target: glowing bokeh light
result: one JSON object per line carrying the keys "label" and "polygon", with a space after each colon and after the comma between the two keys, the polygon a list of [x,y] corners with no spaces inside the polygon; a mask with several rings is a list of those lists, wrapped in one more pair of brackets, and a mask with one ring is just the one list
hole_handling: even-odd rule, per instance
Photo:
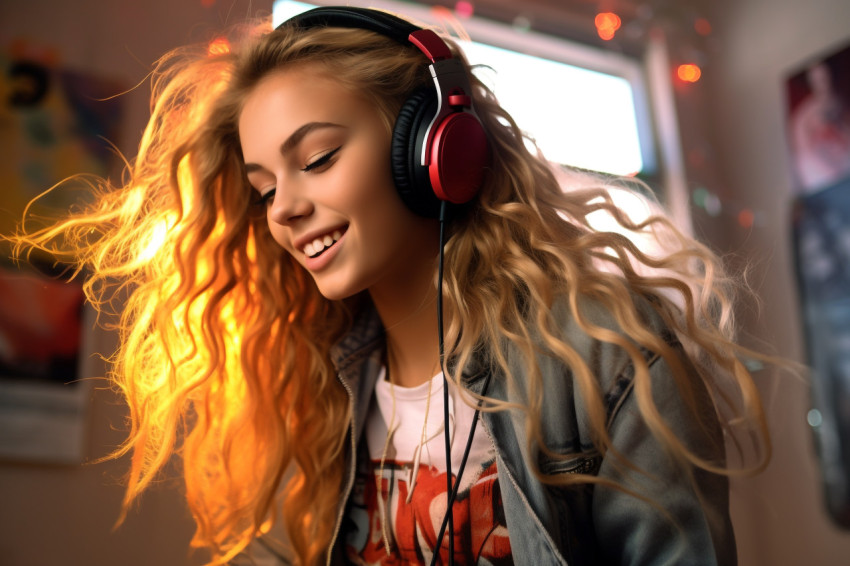
{"label": "glowing bokeh light", "polygon": [[458,17],[462,18],[467,19],[472,17],[474,13],[474,7],[472,3],[464,0],[456,2],[455,8],[455,12]]}
{"label": "glowing bokeh light", "polygon": [[449,19],[453,16],[452,11],[448,8],[444,6],[440,5],[436,5],[431,7],[430,11],[432,16],[433,17],[438,20]]}
{"label": "glowing bokeh light", "polygon": [[707,189],[703,187],[699,187],[693,191],[692,198],[693,203],[697,206],[701,208],[705,208],[709,193]]}
{"label": "glowing bokeh light", "polygon": [[685,82],[695,83],[701,78],[701,70],[699,66],[695,64],[683,64],[678,66],[677,73],[679,79]]}
{"label": "glowing bokeh light", "polygon": [[738,222],[741,227],[746,228],[750,228],[753,226],[755,218],[754,213],[748,209],[744,209],[739,212],[738,217]]}
{"label": "glowing bokeh light", "polygon": [[811,409],[807,414],[807,421],[810,426],[816,428],[820,427],[823,423],[823,418],[822,414],[819,410],[815,409]]}
{"label": "glowing bokeh light", "polygon": [[699,35],[706,36],[710,35],[712,31],[712,26],[710,22],[705,18],[699,17],[694,22],[694,29]]}
{"label": "glowing bokeh light", "polygon": [[707,192],[704,199],[703,206],[709,216],[716,217],[720,215],[722,211],[722,203],[718,196],[712,193]]}
{"label": "glowing bokeh light", "polygon": [[615,33],[621,26],[621,20],[619,16],[612,12],[603,12],[596,15],[594,22],[599,36],[604,40],[610,40],[614,37]]}

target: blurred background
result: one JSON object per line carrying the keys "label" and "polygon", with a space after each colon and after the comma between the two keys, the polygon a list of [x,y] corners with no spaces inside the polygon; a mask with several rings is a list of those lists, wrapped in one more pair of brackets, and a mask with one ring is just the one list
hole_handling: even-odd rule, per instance
{"label": "blurred background", "polygon": [[[839,0],[507,0],[384,2],[378,0],[361,4],[394,9],[451,29],[458,23],[470,36],[469,59],[494,67],[484,72],[502,101],[552,159],[565,164],[642,178],[659,195],[678,223],[727,258],[734,272],[746,270],[762,305],[743,304],[739,312],[745,343],[812,365],[810,381],[756,368],[774,440],[774,458],[762,475],[732,481],[732,508],[742,566],[846,565],[850,549],[850,179],[850,2]],[[117,447],[126,434],[125,408],[101,378],[107,370],[98,354],[110,355],[116,336],[98,326],[82,302],[80,286],[59,284],[54,266],[34,257],[35,267],[22,270],[9,264],[3,247],[0,272],[0,564],[11,566],[123,566],[200,564],[202,558],[187,551],[193,527],[182,500],[176,465],[116,529],[127,459],[95,462]],[[275,15],[277,20],[305,7],[297,2],[265,0],[2,0],[0,10],[0,232],[8,232],[20,218],[25,203],[61,179],[81,172],[120,178],[122,164],[115,150],[132,159],[148,115],[149,85],[145,80],[154,61],[168,49],[190,42],[215,43],[218,30],[251,17]],[[37,213],[66,208],[83,195],[60,192],[46,198]]]}

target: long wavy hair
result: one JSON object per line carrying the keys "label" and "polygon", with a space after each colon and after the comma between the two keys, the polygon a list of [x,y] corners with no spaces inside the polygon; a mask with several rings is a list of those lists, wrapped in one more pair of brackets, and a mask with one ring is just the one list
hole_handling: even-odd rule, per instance
{"label": "long wavy hair", "polygon": [[[297,65],[313,65],[374,102],[389,130],[405,98],[430,82],[422,53],[362,29],[268,29],[233,30],[227,52],[211,54],[206,45],[178,49],[160,59],[153,74],[152,114],[136,156],[121,187],[94,181],[95,201],[50,227],[22,229],[15,237],[17,253],[42,249],[85,270],[87,296],[101,308],[120,298],[120,347],[112,358],[111,378],[129,402],[131,431],[116,455],[133,453],[124,509],[131,504],[176,452],[182,457],[188,503],[198,526],[193,544],[211,548],[213,564],[224,564],[270,526],[282,521],[299,562],[312,565],[324,558],[340,503],[346,432],[352,420],[348,398],[329,359],[330,346],[345,333],[363,302],[357,297],[337,303],[323,298],[307,272],[272,240],[263,212],[253,203],[242,160],[237,124],[245,96],[267,75]],[[564,360],[587,407],[599,452],[611,449],[597,377],[560,332],[551,314],[555,300],[564,300],[579,327],[591,337],[620,346],[633,360],[636,402],[651,431],[674,454],[697,467],[724,473],[722,462],[705,459],[687,447],[665,423],[652,399],[649,369],[641,348],[665,358],[696,416],[700,411],[700,391],[709,391],[715,414],[726,424],[742,423],[762,439],[764,460],[769,450],[765,420],[754,383],[741,358],[758,355],[737,345],[734,337],[733,292],[736,288],[713,253],[678,230],[662,213],[635,219],[615,199],[618,190],[633,192],[622,182],[555,170],[529,147],[522,132],[485,85],[473,76],[473,100],[491,141],[491,165],[479,196],[452,221],[445,249],[445,303],[454,316],[446,330],[447,357],[460,369],[483,350],[509,380],[522,380],[529,396],[525,410],[530,442],[539,442],[543,380],[535,358],[542,352]],[[639,304],[650,304],[690,353],[687,365],[669,340],[647,329]],[[596,325],[581,312],[585,299],[604,306],[620,326],[619,333]],[[516,376],[506,365],[505,341],[525,356],[525,371]],[[604,215],[615,228],[601,228],[593,219]],[[573,476],[568,481],[595,481],[589,476]],[[504,410],[504,404],[490,403],[488,410]]]}

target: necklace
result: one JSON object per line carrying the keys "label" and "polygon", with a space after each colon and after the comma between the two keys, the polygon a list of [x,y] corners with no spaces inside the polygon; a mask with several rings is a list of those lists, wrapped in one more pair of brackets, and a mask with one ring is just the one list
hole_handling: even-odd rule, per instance
{"label": "necklace", "polygon": [[387,556],[391,556],[389,537],[389,531],[387,518],[388,512],[389,496],[385,499],[382,492],[382,482],[386,458],[391,438],[395,430],[396,400],[392,380],[389,380],[391,393],[392,405],[390,421],[388,424],[388,430],[383,449],[380,464],[379,472],[376,478],[376,485],[378,501],[379,513],[381,521],[382,536]]}
{"label": "necklace", "polygon": [[[382,483],[388,451],[393,435],[401,424],[396,422],[396,400],[394,383],[388,374],[388,379],[391,396],[391,414],[387,429],[387,433],[382,452],[378,474],[376,478],[376,493],[378,500],[379,514],[381,521],[382,538],[387,556],[391,556],[389,523],[388,518],[389,495],[385,498],[382,492]],[[428,392],[426,398],[425,416],[423,422],[419,443],[414,452],[414,461],[409,480],[410,486],[405,504],[410,504],[416,484],[423,449],[427,441],[427,426],[430,408],[433,385],[436,375],[428,381]]]}

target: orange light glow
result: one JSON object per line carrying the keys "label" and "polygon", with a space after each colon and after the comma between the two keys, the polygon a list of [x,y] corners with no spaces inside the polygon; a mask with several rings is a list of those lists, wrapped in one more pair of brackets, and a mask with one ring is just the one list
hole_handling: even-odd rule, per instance
{"label": "orange light glow", "polygon": [[681,64],[677,70],[677,74],[680,79],[685,82],[695,83],[701,78],[701,71],[700,67],[694,64]]}
{"label": "orange light glow", "polygon": [[617,14],[610,12],[604,12],[596,15],[595,20],[595,26],[600,37],[604,40],[610,40],[614,37],[615,33],[621,26],[621,19]]}
{"label": "orange light glow", "polygon": [[444,6],[439,5],[431,6],[430,13],[431,11],[431,16],[439,20],[444,19],[450,18],[453,16],[452,11],[448,8]]}
{"label": "orange light glow", "polygon": [[147,237],[140,240],[138,249],[136,255],[136,259],[139,264],[145,264],[157,254],[164,244],[169,231],[173,228],[176,223],[176,215],[172,214],[160,220],[152,226],[150,231],[147,235]]}
{"label": "orange light glow", "polygon": [[738,221],[740,226],[744,228],[750,228],[753,226],[755,218],[754,213],[748,209],[744,209],[739,212],[738,217]]}
{"label": "orange light glow", "polygon": [[209,43],[208,49],[208,55],[212,57],[213,56],[223,55],[230,52],[230,45],[227,39],[223,38],[218,38]]}

